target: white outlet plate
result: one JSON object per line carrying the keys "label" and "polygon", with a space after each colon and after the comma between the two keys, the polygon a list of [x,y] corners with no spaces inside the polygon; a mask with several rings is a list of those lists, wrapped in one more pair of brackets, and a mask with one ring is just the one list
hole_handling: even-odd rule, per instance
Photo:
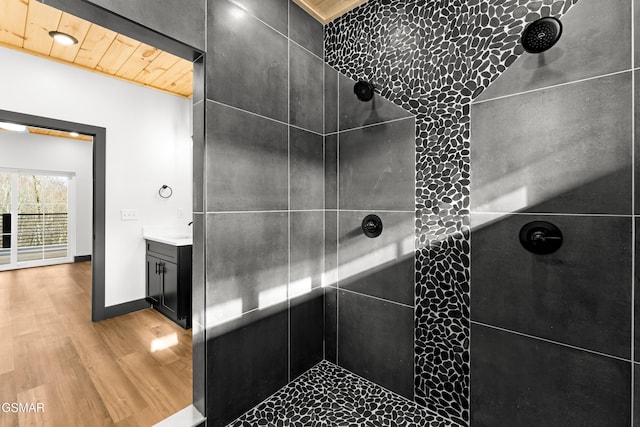
{"label": "white outlet plate", "polygon": [[133,221],[138,220],[138,215],[137,210],[133,209],[122,209],[121,212],[121,220],[124,221]]}

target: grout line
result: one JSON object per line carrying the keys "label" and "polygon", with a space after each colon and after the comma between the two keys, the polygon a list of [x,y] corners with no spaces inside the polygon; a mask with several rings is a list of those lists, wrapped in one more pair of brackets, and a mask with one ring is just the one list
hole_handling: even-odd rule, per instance
{"label": "grout line", "polygon": [[297,209],[286,210],[282,209],[275,209],[273,210],[264,210],[256,211],[252,210],[240,211],[210,211],[205,214],[240,214],[261,213],[277,213],[300,212],[323,212],[323,209],[311,209],[307,210]]}
{"label": "grout line", "polygon": [[[287,308],[288,328],[287,332],[288,336],[287,347],[287,383],[291,382],[291,300],[289,296],[289,288],[291,284],[291,129],[290,125],[291,121],[291,80],[290,41],[287,36],[287,125],[287,155],[288,165],[287,163],[288,172],[287,176],[288,180],[287,188],[288,200],[287,210],[288,230],[287,234],[288,242],[288,267],[287,290],[286,294],[287,298]],[[287,3],[287,33],[290,33],[290,0]]]}
{"label": "grout line", "polygon": [[632,360],[617,356],[604,353],[573,345],[540,337],[516,331],[472,320],[470,324],[474,324],[496,330],[521,336],[565,347],[594,354],[605,357],[631,363],[636,363]]}
{"label": "grout line", "polygon": [[[247,110],[237,107],[218,101],[211,99],[206,99],[206,101],[210,102],[242,112],[265,119],[271,121],[305,131],[320,136],[325,136],[321,133],[285,122]],[[287,115],[288,116],[287,120],[290,120],[289,116],[290,112],[288,112]]]}
{"label": "grout line", "polygon": [[291,19],[290,17],[289,4],[287,14],[288,14],[287,27],[287,31],[290,35],[286,35],[277,29],[261,19],[249,11],[245,9],[244,11],[252,18],[258,21],[277,33],[287,39],[314,56],[318,59],[323,60],[323,59],[315,53],[311,51],[294,40],[290,36],[291,33],[290,28],[290,23]]}
{"label": "grout line", "polygon": [[411,119],[416,120],[416,116],[411,116],[407,117],[404,117],[371,124],[361,126],[347,129],[343,129],[336,132],[328,133],[327,136],[330,136],[353,131],[379,126],[395,122]]}
{"label": "grout line", "polygon": [[[636,221],[632,219],[631,252],[631,347],[630,356],[631,360],[635,360],[635,261],[636,257],[635,244],[637,236]],[[636,214],[635,207],[635,126],[631,126],[631,162],[632,166],[631,189],[631,204],[632,214]],[[631,64],[633,70],[635,66],[635,14],[634,7],[635,1],[631,1],[631,23]],[[634,369],[632,364],[631,375],[631,419],[630,426],[634,427],[635,380]],[[631,72],[631,115],[632,121],[635,121],[635,72]]]}
{"label": "grout line", "polygon": [[[322,266],[321,285],[326,272],[326,172],[326,136],[321,137],[323,142],[322,148],[323,162],[323,177],[322,182],[323,190],[322,194],[323,212],[322,223],[323,223],[322,246]],[[326,67],[324,61],[324,24],[323,26],[323,49],[322,84],[323,88],[322,105],[322,128],[323,134],[326,132],[326,104],[325,100],[326,88]],[[326,288],[323,292],[322,342],[322,355],[323,360],[326,359],[326,333],[325,329],[326,321]]]}
{"label": "grout line", "polygon": [[473,210],[469,213],[472,215],[484,215],[521,216],[569,216],[573,217],[577,216],[582,217],[603,217],[626,218],[631,218],[635,215],[625,214],[600,214],[578,213],[564,213],[542,212],[537,213],[535,212],[506,212],[484,211],[473,211]]}
{"label": "grout line", "polygon": [[411,305],[410,305],[374,296],[347,289],[343,288],[340,288],[332,286],[326,286],[326,288],[330,288],[335,289],[342,292],[345,292],[353,294],[378,300],[384,302],[397,305],[402,307],[414,309],[416,307]]}
{"label": "grout line", "polygon": [[[340,285],[339,281],[340,273],[339,255],[340,239],[340,216],[338,212],[340,208],[340,136],[339,132],[336,136],[336,252],[335,256],[336,270],[336,309],[336,317],[335,352],[336,350],[335,359],[336,366],[339,364],[339,313]],[[336,128],[339,129],[340,117],[340,90],[339,77],[336,86]]]}
{"label": "grout line", "polygon": [[326,209],[326,211],[333,212],[370,212],[377,213],[375,212],[382,213],[415,213],[415,210],[387,210],[371,208],[372,209]]}
{"label": "grout line", "polygon": [[571,81],[543,87],[520,92],[496,97],[485,100],[479,101],[472,101],[470,105],[476,105],[486,103],[493,101],[514,97],[519,95],[528,94],[549,89],[552,89],[560,87],[588,81],[606,77],[614,76],[620,74],[628,73],[634,71],[631,69],[625,69],[623,70],[604,74]]}

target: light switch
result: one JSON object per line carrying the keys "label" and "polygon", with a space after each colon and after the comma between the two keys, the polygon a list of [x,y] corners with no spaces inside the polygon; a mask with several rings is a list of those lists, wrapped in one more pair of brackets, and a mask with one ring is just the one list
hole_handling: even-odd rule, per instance
{"label": "light switch", "polygon": [[124,221],[134,221],[138,220],[138,215],[137,210],[133,209],[124,209],[122,210],[121,211],[121,220]]}

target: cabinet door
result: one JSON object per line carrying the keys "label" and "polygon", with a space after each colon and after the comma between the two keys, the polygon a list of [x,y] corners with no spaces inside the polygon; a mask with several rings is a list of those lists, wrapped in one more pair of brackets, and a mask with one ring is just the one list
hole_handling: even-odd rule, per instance
{"label": "cabinet door", "polygon": [[162,270],[163,284],[163,298],[162,305],[176,314],[178,310],[178,269],[176,264],[164,261],[162,261],[161,272]]}
{"label": "cabinet door", "polygon": [[162,292],[162,286],[161,277],[159,273],[159,268],[161,260],[152,256],[147,255],[146,260],[146,276],[147,280],[146,299],[149,302],[155,305],[160,303]]}

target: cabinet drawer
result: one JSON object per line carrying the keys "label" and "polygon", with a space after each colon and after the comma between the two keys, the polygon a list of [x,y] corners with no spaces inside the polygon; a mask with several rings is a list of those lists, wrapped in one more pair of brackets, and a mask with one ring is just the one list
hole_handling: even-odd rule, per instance
{"label": "cabinet drawer", "polygon": [[146,248],[148,253],[154,253],[164,259],[168,260],[177,261],[178,253],[178,247],[174,246],[152,241],[147,240],[147,246]]}

